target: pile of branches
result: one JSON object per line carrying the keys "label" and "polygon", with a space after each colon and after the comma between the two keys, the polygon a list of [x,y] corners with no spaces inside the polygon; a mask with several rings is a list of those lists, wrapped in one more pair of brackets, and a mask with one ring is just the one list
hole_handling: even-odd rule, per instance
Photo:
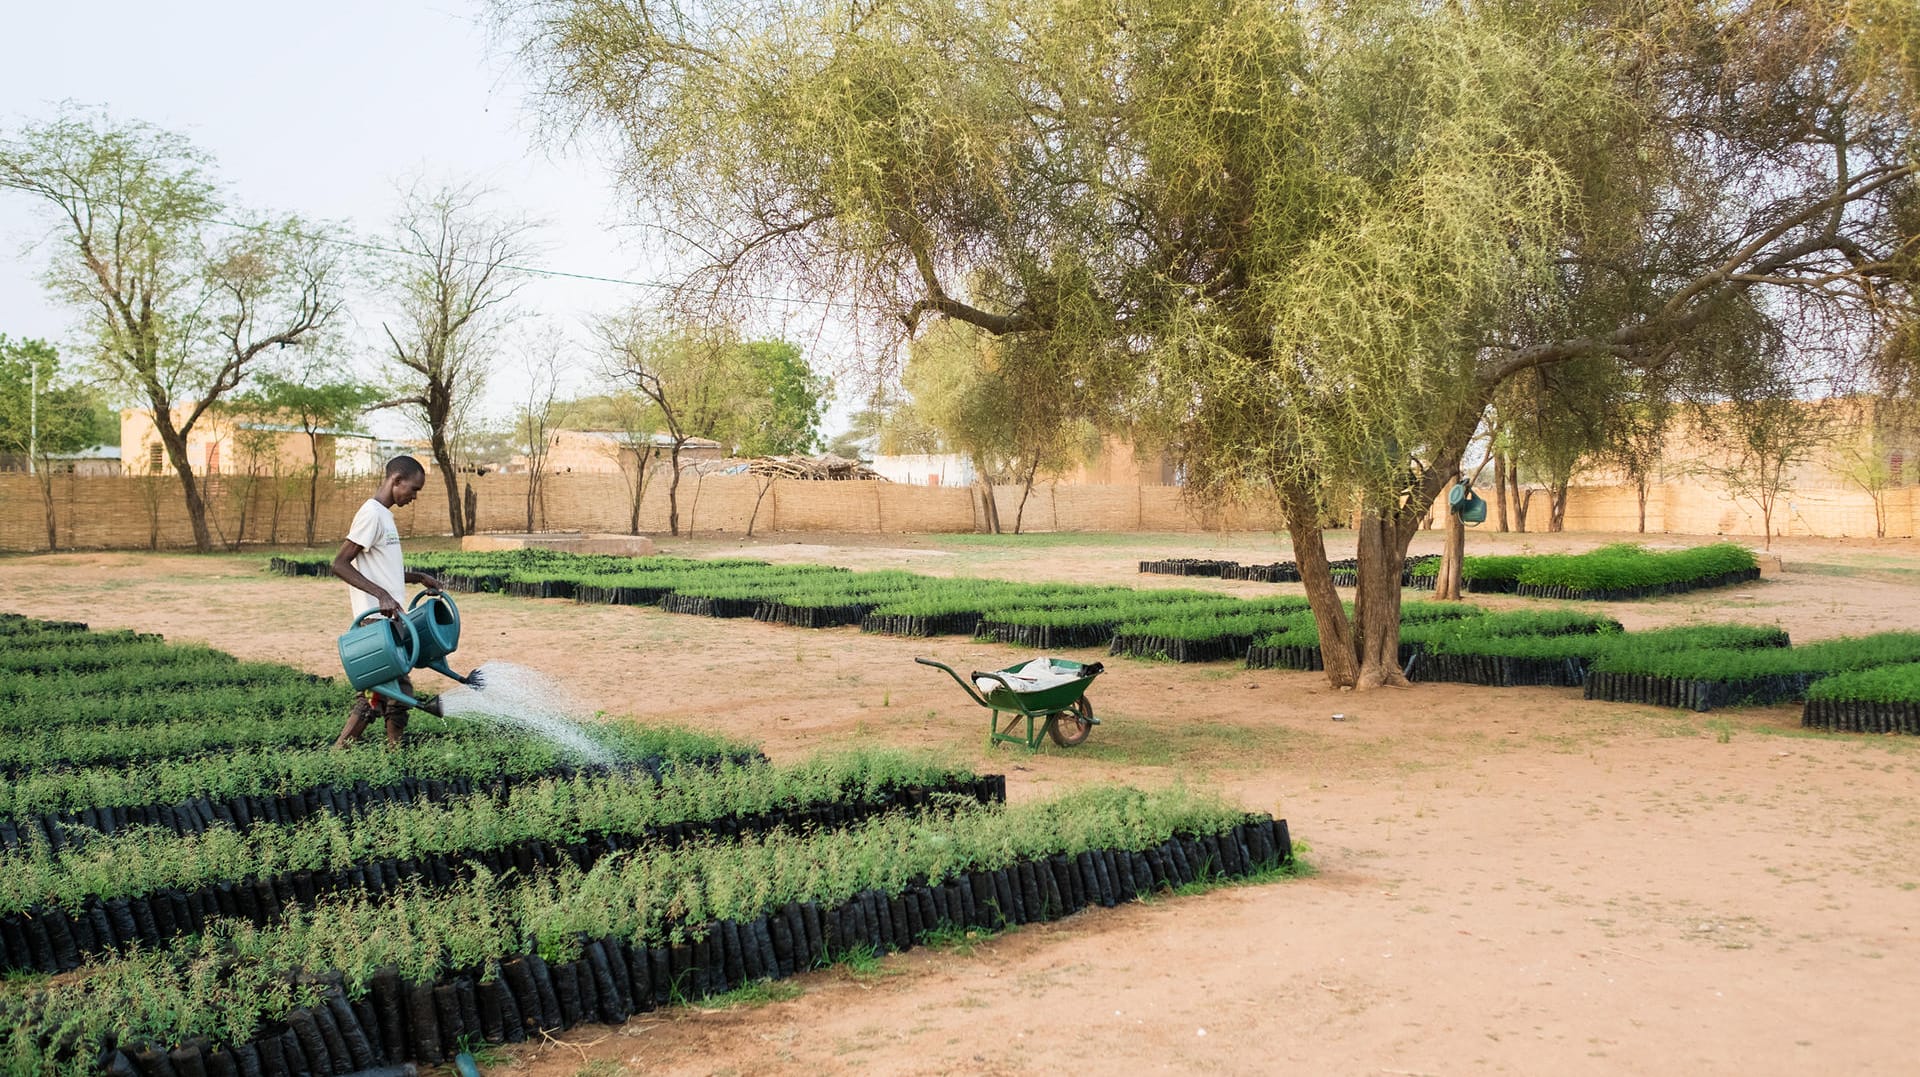
{"label": "pile of branches", "polygon": [[880,474],[859,461],[828,454],[816,457],[766,457],[753,459],[747,462],[746,470],[750,474],[802,480],[827,481],[882,480]]}

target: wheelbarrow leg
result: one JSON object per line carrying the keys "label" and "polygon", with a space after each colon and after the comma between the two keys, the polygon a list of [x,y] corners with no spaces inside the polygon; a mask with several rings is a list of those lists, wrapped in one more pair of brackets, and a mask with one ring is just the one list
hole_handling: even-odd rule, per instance
{"label": "wheelbarrow leg", "polygon": [[[999,742],[1021,744],[1031,751],[1037,751],[1044,736],[1044,722],[1036,731],[1036,715],[1028,711],[1002,711],[995,709],[992,714],[988,747],[990,751]],[[1003,713],[1013,717],[1003,730],[999,723],[999,718]],[[1024,736],[1013,731],[1024,718],[1026,732]]]}

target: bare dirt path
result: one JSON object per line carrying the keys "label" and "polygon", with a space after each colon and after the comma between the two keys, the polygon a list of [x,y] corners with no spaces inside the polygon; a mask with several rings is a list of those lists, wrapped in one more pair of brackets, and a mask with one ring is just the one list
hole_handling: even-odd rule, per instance
{"label": "bare dirt path", "polygon": [[[1092,695],[1106,722],[1085,748],[1028,755],[981,750],[982,713],[942,676],[910,664],[917,652],[989,669],[1028,652],[958,640],[904,641],[547,601],[466,596],[464,656],[518,660],[565,679],[586,709],[693,725],[761,741],[777,760],[853,740],[929,748],[1008,774],[1015,799],[1089,782],[1202,784],[1289,819],[1318,874],[1306,879],[1082,914],[956,950],[895,955],[865,974],[839,967],[800,978],[780,1001],[713,1011],[678,1010],[512,1054],[501,1066],[524,1074],[1015,1073],[1050,1071],[1385,1074],[1532,1073],[1912,1073],[1920,1063],[1909,1027],[1920,993],[1920,745],[1913,738],[1805,736],[1792,707],[1695,714],[1582,701],[1575,691],[1428,686],[1358,695],[1332,691],[1318,675],[1115,661]],[[0,609],[198,638],[238,654],[328,672],[347,606],[337,584],[266,576],[259,557],[98,554],[0,559]],[[1920,556],[1911,544],[1780,543],[1784,571],[1745,589],[1607,608],[1631,626],[1708,617],[1782,623],[1799,639],[1913,625],[1920,607]],[[772,541],[705,540],[683,548],[944,573],[1140,582],[1133,561],[1165,556],[1285,557],[1267,536],[1037,536],[1013,543],[947,538],[778,536]],[[1591,547],[1601,536],[1475,536],[1476,546]],[[1264,585],[1144,580],[1270,593]]]}

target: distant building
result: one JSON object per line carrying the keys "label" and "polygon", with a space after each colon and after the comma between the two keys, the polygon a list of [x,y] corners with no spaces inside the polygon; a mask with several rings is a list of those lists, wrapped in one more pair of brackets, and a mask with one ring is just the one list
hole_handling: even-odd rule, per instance
{"label": "distant building", "polygon": [[57,474],[69,474],[79,477],[115,477],[122,474],[121,451],[118,445],[98,445],[79,452],[47,455],[48,467]]}
{"label": "distant building", "polygon": [[[299,426],[210,412],[203,415],[187,436],[187,463],[198,475],[297,474],[317,463],[322,477],[371,474],[384,464],[377,439],[365,432],[328,428],[317,431],[313,439]],[[121,412],[121,471],[130,475],[172,475],[175,470],[148,409],[132,408]]]}
{"label": "distant building", "polygon": [[[81,477],[112,477],[122,474],[119,446],[97,445],[77,452],[46,454],[44,458],[47,471],[53,474],[70,475]],[[28,455],[24,453],[0,454],[0,472],[21,472],[38,471],[38,466],[30,468]]]}
{"label": "distant building", "polygon": [[429,441],[423,440],[370,439],[341,444],[336,459],[336,476],[343,477],[376,476],[383,473],[387,461],[402,455],[413,457],[430,476],[433,472],[435,464]]}

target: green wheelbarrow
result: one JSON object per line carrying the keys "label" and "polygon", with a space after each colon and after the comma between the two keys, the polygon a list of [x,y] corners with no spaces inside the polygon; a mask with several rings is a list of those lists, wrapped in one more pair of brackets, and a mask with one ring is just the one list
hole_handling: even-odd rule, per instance
{"label": "green wheelbarrow", "polygon": [[[993,672],[976,671],[967,679],[945,664],[924,658],[915,658],[917,663],[944,671],[958,683],[976,703],[992,712],[988,747],[1004,741],[1037,750],[1045,736],[1064,748],[1083,744],[1098,721],[1085,694],[1093,679],[1103,671],[1102,663],[1085,664],[1058,659],[1034,660]],[[1034,683],[1025,674],[1035,661],[1047,662],[1056,678],[1061,674],[1071,675],[1065,680],[1054,679],[1033,689],[1023,689],[1022,682]],[[1025,719],[1025,736],[1015,731]],[[1003,714],[1011,715],[1003,729],[1001,722]],[[988,682],[984,688],[975,682]]]}

